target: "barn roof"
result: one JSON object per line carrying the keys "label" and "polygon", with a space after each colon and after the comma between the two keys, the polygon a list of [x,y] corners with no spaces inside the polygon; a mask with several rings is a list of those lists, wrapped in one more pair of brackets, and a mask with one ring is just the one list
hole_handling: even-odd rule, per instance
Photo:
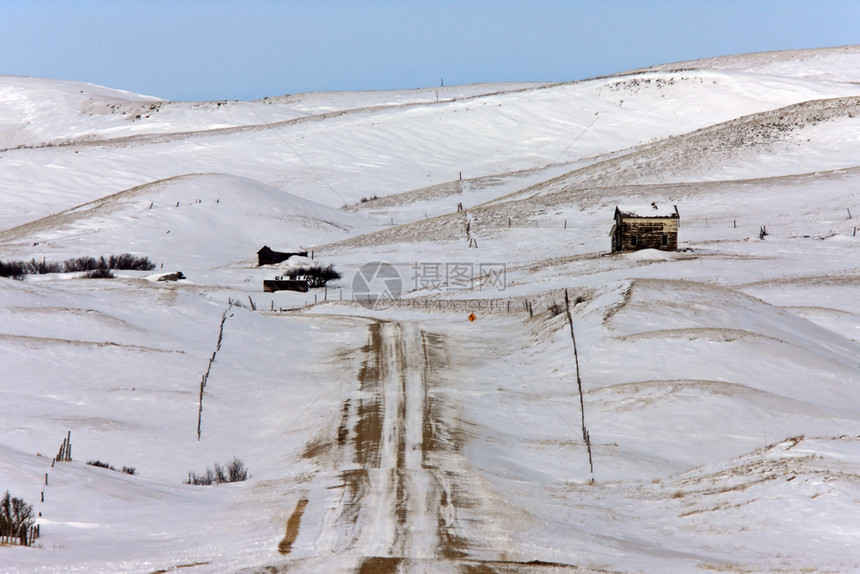
{"label": "barn roof", "polygon": [[631,206],[616,206],[616,214],[620,213],[624,217],[655,218],[678,218],[679,216],[676,205],[658,205],[654,202],[649,205]]}

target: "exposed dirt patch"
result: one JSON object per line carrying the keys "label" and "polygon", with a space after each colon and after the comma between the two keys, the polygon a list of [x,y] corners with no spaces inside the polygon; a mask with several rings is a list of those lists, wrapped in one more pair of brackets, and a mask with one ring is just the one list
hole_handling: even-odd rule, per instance
{"label": "exposed dirt patch", "polygon": [[349,431],[348,426],[351,401],[352,400],[348,399],[343,403],[341,410],[341,420],[337,430],[336,444],[340,447],[344,446],[349,436]]}
{"label": "exposed dirt patch", "polygon": [[443,339],[440,335],[422,331],[422,349],[424,353],[424,399],[422,459],[422,466],[428,468],[428,453],[443,451],[447,441],[441,440],[443,431],[441,427],[439,413],[441,406],[431,391],[435,381],[435,371],[448,362],[447,354],[444,346]]}
{"label": "exposed dirt patch", "polygon": [[[456,525],[449,518],[450,513],[445,512],[452,503],[447,492],[443,490],[440,497],[440,508],[437,516],[439,543],[439,551],[440,555],[447,559],[452,560],[463,558],[467,556],[466,550],[468,546],[466,539],[457,535]],[[457,509],[451,508],[455,517]]]}
{"label": "exposed dirt patch", "polygon": [[610,574],[611,571],[586,569],[574,565],[536,560],[527,562],[507,561],[466,561],[461,563],[463,574],[523,574],[574,573],[603,573]]}
{"label": "exposed dirt patch", "polygon": [[45,337],[24,335],[0,334],[0,340],[27,345],[31,347],[44,347],[54,345],[67,345],[79,347],[100,348],[115,348],[128,351],[152,353],[184,353],[181,351],[176,351],[107,341],[103,342],[97,341],[89,341],[49,337]]}
{"label": "exposed dirt patch", "polygon": [[385,557],[370,557],[363,562],[356,571],[356,574],[395,574],[402,560],[401,558]]}
{"label": "exposed dirt patch", "polygon": [[607,308],[603,317],[603,324],[608,325],[613,316],[626,306],[628,305],[631,299],[633,289],[635,284],[632,281],[626,288],[620,301]]}
{"label": "exposed dirt patch", "polygon": [[316,437],[307,443],[301,455],[303,458],[310,459],[321,458],[332,449],[332,446],[329,442],[326,437]]}
{"label": "exposed dirt patch", "polygon": [[280,553],[285,555],[290,553],[293,545],[298,535],[301,519],[308,503],[308,499],[303,497],[298,502],[293,512],[287,521],[285,535],[279,544],[278,549]]}
{"label": "exposed dirt patch", "polygon": [[375,468],[379,466],[380,448],[382,442],[383,418],[381,401],[379,396],[382,358],[382,340],[380,323],[374,323],[369,326],[369,341],[362,350],[366,355],[366,359],[359,373],[360,390],[361,394],[357,408],[358,419],[355,426],[355,461],[364,468]]}
{"label": "exposed dirt patch", "polygon": [[151,574],[165,574],[172,571],[185,568],[192,568],[209,564],[209,562],[197,562],[199,563],[194,563],[179,565],[166,569],[156,570]]}
{"label": "exposed dirt patch", "polygon": [[703,340],[713,342],[734,342],[740,340],[750,340],[763,339],[775,341],[779,341],[779,339],[740,329],[730,329],[701,327],[699,328],[688,328],[653,330],[614,337],[619,341],[635,341],[652,339],[667,340]]}
{"label": "exposed dirt patch", "polygon": [[341,473],[343,493],[340,503],[341,519],[346,528],[347,536],[346,542],[348,547],[354,546],[358,533],[358,520],[364,498],[369,486],[369,477],[366,469],[354,469]]}

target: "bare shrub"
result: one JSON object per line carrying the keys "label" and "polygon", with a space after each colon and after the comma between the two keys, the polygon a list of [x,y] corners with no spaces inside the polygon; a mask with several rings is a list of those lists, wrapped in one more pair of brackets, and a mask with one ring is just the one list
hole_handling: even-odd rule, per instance
{"label": "bare shrub", "polygon": [[195,472],[189,472],[188,478],[185,484],[198,485],[209,485],[213,484],[214,480],[214,476],[212,470],[207,468],[206,472],[199,474]]}
{"label": "bare shrub", "polygon": [[228,479],[229,482],[238,482],[247,480],[248,476],[248,471],[243,462],[237,458],[234,457],[233,461],[227,465]]}
{"label": "bare shrub", "polygon": [[32,506],[17,498],[11,497],[7,490],[4,496],[0,501],[0,536],[17,537],[23,545],[28,545],[28,534],[30,529],[35,523]]}
{"label": "bare shrub", "polygon": [[119,270],[151,270],[155,268],[155,264],[150,261],[148,257],[140,257],[127,253],[119,255],[112,255],[108,257],[102,256],[97,259],[93,257],[81,257],[74,259],[70,259],[65,262],[64,266],[65,272],[73,272],[88,271],[86,277],[91,278],[112,278],[113,274],[109,270],[121,269]]}
{"label": "bare shrub", "polygon": [[57,273],[62,271],[62,266],[59,264],[46,262],[45,260],[38,262],[34,259],[29,260],[31,261],[0,262],[0,276],[5,277],[10,277],[16,279],[23,279],[24,275],[31,274]]}
{"label": "bare shrub", "polygon": [[68,273],[74,272],[93,271],[100,269],[108,269],[108,261],[103,257],[97,258],[85,256],[66,260],[64,264],[64,271]]}
{"label": "bare shrub", "polygon": [[14,261],[6,262],[0,261],[0,277],[6,277],[20,279],[29,274],[44,274],[66,272],[87,272],[87,278],[105,278],[114,277],[106,271],[114,269],[151,271],[155,266],[148,257],[139,257],[126,253],[121,255],[103,256],[98,258],[87,256],[69,259],[62,263],[53,263],[43,260],[39,262],[34,259],[27,261]]}
{"label": "bare shrub", "polygon": [[343,274],[335,270],[333,264],[327,265],[320,265],[302,266],[291,269],[287,271],[286,276],[292,280],[300,276],[304,276],[308,278],[308,286],[312,288],[325,286],[327,282],[340,279]]}
{"label": "bare shrub", "polygon": [[223,483],[227,482],[227,475],[225,471],[224,467],[215,462],[214,467],[214,482],[219,483]]}
{"label": "bare shrub", "polygon": [[23,263],[19,261],[15,262],[12,261],[8,262],[0,261],[0,276],[9,278],[22,279],[27,272]]}
{"label": "bare shrub", "polygon": [[60,264],[54,263],[48,263],[44,258],[42,262],[38,262],[34,259],[27,265],[31,270],[30,272],[34,274],[41,274],[56,273],[60,272],[62,268]]}
{"label": "bare shrub", "polygon": [[[92,460],[85,463],[91,466],[108,469],[108,470],[117,471],[115,467],[107,463],[97,460]],[[118,471],[130,475],[137,475],[135,467],[124,466]]]}
{"label": "bare shrub", "polygon": [[[135,270],[151,270],[155,268],[155,264],[150,261],[148,257],[139,257],[126,253],[117,256],[113,255],[108,257],[102,256],[98,258],[87,256],[69,259],[62,263],[53,263],[43,260],[39,262],[34,259],[28,261],[0,262],[0,277],[7,277],[21,280],[26,274],[44,274],[66,272],[87,272],[87,278],[106,278],[114,276],[105,272],[112,269]],[[88,272],[98,272],[92,274]]]}
{"label": "bare shrub", "polygon": [[213,468],[207,468],[204,473],[189,472],[186,484],[197,485],[207,485],[245,481],[250,477],[247,469],[242,461],[235,457],[232,461],[225,466],[215,463]]}
{"label": "bare shrub", "polygon": [[85,277],[89,279],[110,279],[114,278],[113,272],[109,269],[94,269],[96,270],[86,271]]}
{"label": "bare shrub", "polygon": [[110,269],[131,270],[137,270],[146,271],[155,269],[155,264],[147,257],[140,257],[125,253],[118,256],[110,256],[108,263]]}

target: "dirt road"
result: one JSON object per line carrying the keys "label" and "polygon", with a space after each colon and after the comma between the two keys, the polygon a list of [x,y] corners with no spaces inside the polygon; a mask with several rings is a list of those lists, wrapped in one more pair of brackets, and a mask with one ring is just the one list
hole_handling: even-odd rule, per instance
{"label": "dirt road", "polygon": [[328,514],[327,524],[333,537],[331,550],[340,553],[357,553],[368,557],[413,558],[422,559],[457,555],[455,512],[443,512],[452,498],[433,459],[436,453],[456,450],[455,432],[443,423],[437,412],[441,406],[432,391],[434,376],[446,364],[444,344],[439,336],[430,335],[415,325],[396,323],[374,323],[369,326],[368,342],[364,349],[366,357],[358,377],[359,389],[357,400],[348,399],[343,406],[343,416],[338,435],[343,483],[336,503]]}
{"label": "dirt road", "polygon": [[[326,500],[302,499],[287,521],[287,535],[281,545],[281,554],[289,555],[297,538],[306,548],[312,545],[315,558],[296,558],[278,565],[272,572],[309,572],[313,571],[366,573],[425,572],[503,573],[518,572],[581,572],[570,565],[539,562],[523,563],[505,559],[509,545],[504,513],[487,483],[469,464],[463,450],[466,435],[456,399],[456,381],[451,379],[446,336],[426,331],[420,324],[376,321],[368,325],[367,342],[362,349],[362,363],[356,378],[356,387],[342,402],[338,429],[326,444],[313,443],[305,454],[337,480],[326,488]],[[320,525],[306,528],[300,524],[302,514],[313,508],[324,516]]]}

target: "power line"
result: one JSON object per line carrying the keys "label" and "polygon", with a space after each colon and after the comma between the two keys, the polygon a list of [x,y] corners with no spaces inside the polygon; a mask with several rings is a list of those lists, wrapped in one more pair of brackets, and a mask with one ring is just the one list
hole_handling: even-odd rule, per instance
{"label": "power line", "polygon": [[[266,121],[258,111],[252,108],[253,113],[262,121],[264,125],[274,133],[290,150],[325,186],[347,206],[348,203],[338,191],[291,145],[278,131],[271,122]],[[368,221],[363,216],[360,212],[355,212],[361,221],[372,231],[376,231]]]}

